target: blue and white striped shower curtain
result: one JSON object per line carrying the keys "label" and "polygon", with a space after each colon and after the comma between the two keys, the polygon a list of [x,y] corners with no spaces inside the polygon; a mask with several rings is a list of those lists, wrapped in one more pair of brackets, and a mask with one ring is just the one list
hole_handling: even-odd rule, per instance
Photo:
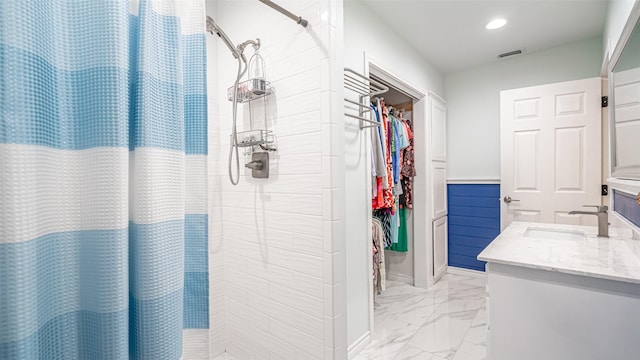
{"label": "blue and white striped shower curtain", "polygon": [[1,0],[0,5],[0,359],[178,359],[182,357],[183,329],[209,329],[207,242],[207,122],[204,0],[55,0]]}

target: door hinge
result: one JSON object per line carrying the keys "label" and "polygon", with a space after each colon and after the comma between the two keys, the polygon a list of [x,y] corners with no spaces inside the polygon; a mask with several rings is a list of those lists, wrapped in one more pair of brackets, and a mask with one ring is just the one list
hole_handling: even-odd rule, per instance
{"label": "door hinge", "polygon": [[604,108],[608,107],[608,96],[602,96],[601,101],[601,106]]}

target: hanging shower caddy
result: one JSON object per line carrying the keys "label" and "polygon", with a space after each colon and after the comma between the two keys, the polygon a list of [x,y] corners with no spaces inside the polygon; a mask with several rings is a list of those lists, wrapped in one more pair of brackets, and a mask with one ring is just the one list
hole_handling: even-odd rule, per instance
{"label": "hanging shower caddy", "polygon": [[[248,79],[238,84],[237,99],[237,103],[249,103],[250,124],[252,121],[252,117],[251,102],[260,98],[264,98],[265,129],[253,129],[237,133],[237,147],[247,148],[243,153],[248,156],[259,149],[253,147],[258,147],[263,151],[276,151],[274,131],[267,129],[267,97],[273,93],[273,89],[270,84],[266,79],[266,71],[263,59],[256,48],[255,54],[251,57],[247,67],[248,68],[247,75]],[[228,100],[233,102],[233,95],[234,91],[233,86],[228,89]]]}

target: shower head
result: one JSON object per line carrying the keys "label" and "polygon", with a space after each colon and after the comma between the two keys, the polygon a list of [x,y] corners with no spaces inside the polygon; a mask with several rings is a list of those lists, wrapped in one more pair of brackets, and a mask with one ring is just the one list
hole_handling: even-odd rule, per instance
{"label": "shower head", "polygon": [[232,53],[232,54],[236,59],[240,57],[240,51],[236,48],[228,37],[224,32],[215,22],[210,16],[207,16],[206,26],[206,30],[212,34],[215,34],[219,36],[227,46]]}

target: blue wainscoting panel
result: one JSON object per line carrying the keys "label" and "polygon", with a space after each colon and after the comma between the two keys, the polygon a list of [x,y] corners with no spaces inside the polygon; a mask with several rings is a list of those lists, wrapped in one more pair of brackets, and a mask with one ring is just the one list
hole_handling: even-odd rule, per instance
{"label": "blue wainscoting panel", "polygon": [[500,232],[500,184],[448,184],[448,264],[451,266],[481,271],[485,271],[485,262],[477,260],[477,256]]}
{"label": "blue wainscoting panel", "polygon": [[640,206],[636,196],[622,192],[614,190],[614,210],[618,213],[637,226],[640,227]]}

